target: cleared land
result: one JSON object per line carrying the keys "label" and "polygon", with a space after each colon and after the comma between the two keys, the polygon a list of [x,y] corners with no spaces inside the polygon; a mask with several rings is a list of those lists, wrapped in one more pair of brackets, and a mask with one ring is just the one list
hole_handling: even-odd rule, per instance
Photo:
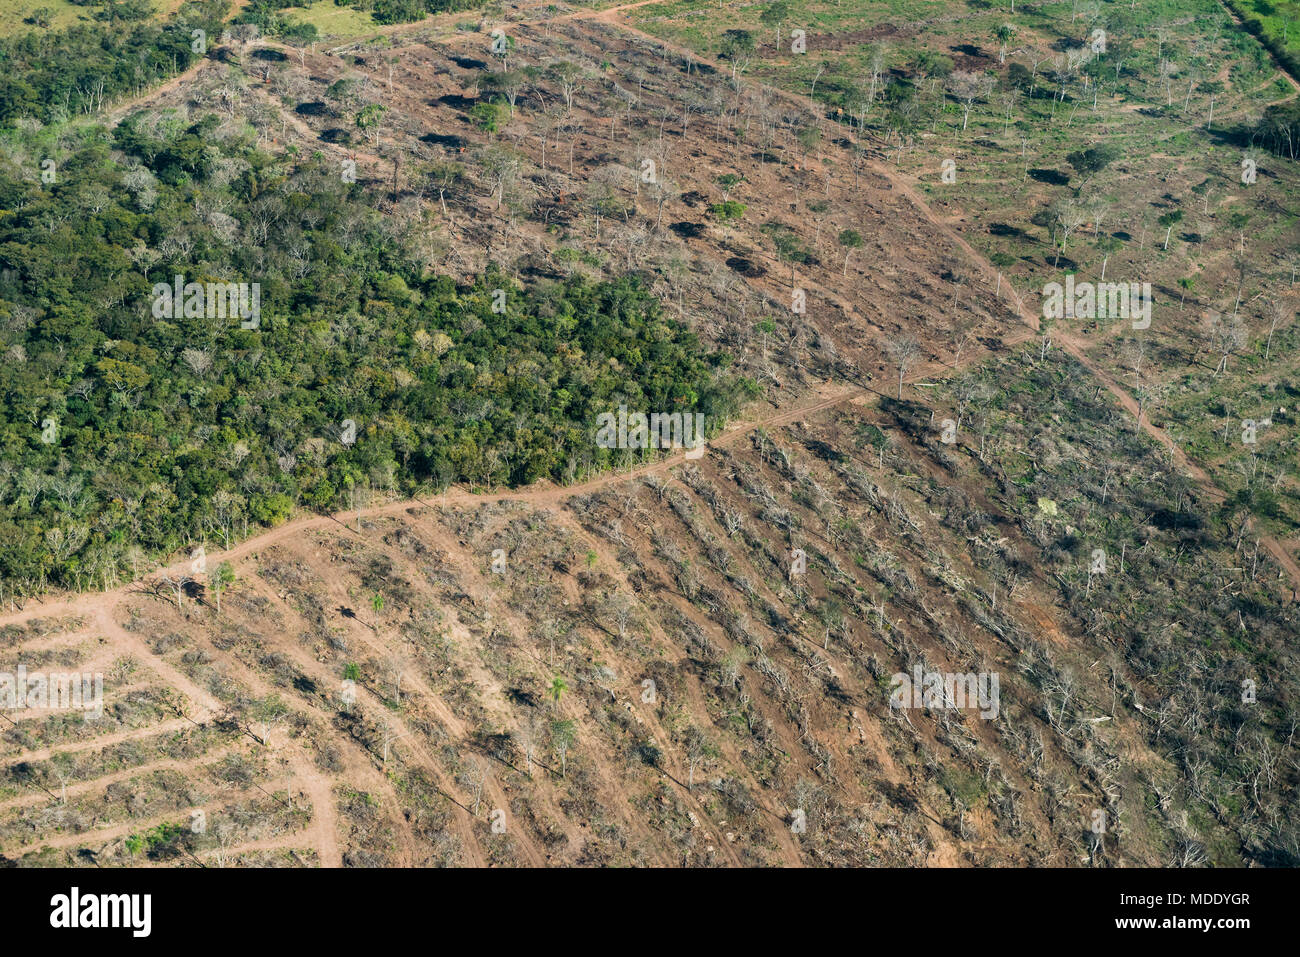
{"label": "cleared land", "polygon": [[[561,487],[435,493],[295,522],[206,557],[232,563],[235,581],[217,600],[182,561],[103,594],[29,602],[0,619],[0,642],[23,660],[109,673],[105,719],[9,715],[0,783],[0,854],[21,863],[509,864],[1276,864],[1296,861],[1296,497],[1294,472],[1295,326],[1286,255],[1294,244],[1295,164],[1261,156],[1259,182],[1246,189],[1224,129],[1295,92],[1229,31],[1216,38],[1230,67],[1185,88],[1185,102],[1150,77],[1153,36],[1133,42],[1134,75],[1085,99],[1078,77],[1000,109],[982,99],[970,115],[938,85],[917,83],[921,123],[891,134],[884,117],[846,124],[797,66],[758,56],[734,86],[716,44],[726,28],[775,34],[754,8],[641,5],[510,22],[511,62],[492,64],[487,33],[456,31],[453,17],[386,32],[376,41],[330,51],[239,43],[145,104],[191,117],[217,105],[271,148],[353,161],[394,222],[417,225],[429,266],[468,278],[495,262],[528,276],[642,271],[662,297],[763,386],[764,396],[695,463],[675,457]],[[809,50],[828,63],[818,82],[870,75],[871,44],[890,36],[900,52],[972,42],[963,65],[1002,70],[986,26],[1006,14],[971,4],[943,22],[921,22],[930,4],[809,5]],[[1098,276],[1104,258],[1110,277],[1156,277],[1157,315],[1145,336],[1114,322],[1043,327],[1036,290],[1067,267]],[[1001,716],[889,708],[890,676],[914,667],[1001,675]],[[1058,258],[1057,230],[1034,212],[1076,198],[1069,153],[1101,137],[1129,145],[1093,179],[1099,192]],[[1071,17],[1068,5],[1030,5],[1015,60],[1048,51]],[[513,103],[492,97],[488,73],[563,59],[583,67],[575,82],[541,69]],[[1212,307],[1249,324],[1223,370],[1201,331]],[[1271,421],[1255,450],[1223,440],[1247,414]],[[389,107],[378,130],[358,130],[352,116],[369,100]],[[1157,217],[1185,211],[1165,250]],[[943,158],[955,159],[957,185],[939,180]],[[1266,330],[1270,299],[1291,311]],[[916,342],[906,363],[890,344]]]}

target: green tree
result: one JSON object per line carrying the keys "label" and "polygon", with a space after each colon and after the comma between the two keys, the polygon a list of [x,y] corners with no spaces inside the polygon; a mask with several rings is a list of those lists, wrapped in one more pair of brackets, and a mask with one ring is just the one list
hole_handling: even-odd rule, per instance
{"label": "green tree", "polygon": [[686,756],[688,768],[688,776],[687,789],[692,790],[695,771],[700,764],[709,758],[716,757],[719,753],[717,748],[697,726],[692,725],[687,728],[683,738],[683,749]]}
{"label": "green tree", "polygon": [[481,80],[483,85],[506,101],[509,107],[510,115],[513,119],[517,100],[527,81],[526,73],[516,70],[507,70],[500,72],[493,72],[485,74]]}
{"label": "green tree", "polygon": [[809,151],[820,143],[821,137],[821,127],[810,123],[799,130],[796,138],[802,147],[802,155],[805,162]]}
{"label": "green tree", "polygon": [[725,222],[743,217],[747,208],[746,204],[727,199],[724,203],[710,205],[709,210],[712,215]]}
{"label": "green tree", "polygon": [[495,133],[499,131],[500,117],[500,110],[497,104],[488,102],[478,102],[470,110],[470,116],[479,128],[490,133]]}
{"label": "green tree", "polygon": [[1166,227],[1167,231],[1163,248],[1167,251],[1173,227],[1182,221],[1184,215],[1182,210],[1173,210],[1159,217],[1158,221],[1159,225]]}
{"label": "green tree", "polygon": [[1067,154],[1066,159],[1077,172],[1085,177],[1084,182],[1097,173],[1102,171],[1121,155],[1120,149],[1112,144],[1104,144]]}
{"label": "green tree", "polygon": [[1006,83],[1012,87],[1027,92],[1032,89],[1035,83],[1034,76],[1029,68],[1018,62],[1013,62],[1008,68]]}
{"label": "green tree", "polygon": [[738,73],[743,72],[752,58],[756,48],[756,43],[752,35],[749,31],[738,29],[729,29],[724,34],[721,45],[720,52],[721,57],[731,62],[733,86],[737,81]]}
{"label": "green tree", "polygon": [[933,77],[942,79],[950,75],[954,69],[954,62],[950,57],[928,49],[922,49],[912,58],[912,69],[921,85],[927,78]]}
{"label": "green tree", "polygon": [[583,68],[570,61],[559,61],[547,65],[546,74],[559,84],[566,101],[566,113],[572,113],[574,95],[586,81],[587,73]]}
{"label": "green tree", "polygon": [[573,720],[555,720],[551,726],[551,738],[552,746],[561,762],[562,776],[567,776],[567,754],[576,740],[576,725]]}
{"label": "green tree", "polygon": [[216,614],[220,614],[222,592],[237,580],[233,567],[229,561],[223,561],[209,573],[209,583],[214,593]]}
{"label": "green tree", "polygon": [[776,33],[775,46],[779,52],[781,44],[781,33],[783,25],[790,17],[792,12],[789,3],[784,0],[776,0],[766,7],[760,17],[760,21],[765,25],[774,27]]}
{"label": "green tree", "polygon": [[991,36],[999,42],[999,62],[1005,64],[1007,48],[1014,39],[1017,34],[1017,29],[1014,25],[1007,23],[1003,23],[994,28],[991,32]]}
{"label": "green tree", "polygon": [[845,249],[845,255],[843,271],[843,275],[847,276],[847,268],[852,251],[863,247],[864,243],[862,235],[854,229],[846,229],[839,233],[838,239],[839,245]]}
{"label": "green tree", "polygon": [[383,118],[387,111],[387,107],[382,104],[373,103],[365,106],[358,113],[355,120],[356,126],[364,132],[371,135],[373,145],[377,145],[380,130]]}

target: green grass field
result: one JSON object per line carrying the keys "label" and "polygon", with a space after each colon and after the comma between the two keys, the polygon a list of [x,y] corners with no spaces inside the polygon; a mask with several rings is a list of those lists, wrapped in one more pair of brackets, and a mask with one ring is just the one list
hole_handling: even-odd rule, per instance
{"label": "green grass field", "polygon": [[1230,5],[1243,17],[1259,20],[1267,36],[1282,44],[1291,53],[1300,55],[1300,0],[1234,0]]}
{"label": "green grass field", "polygon": [[[36,29],[61,29],[81,23],[94,23],[93,8],[73,4],[64,0],[0,0],[0,36],[8,36]],[[178,0],[151,0],[152,7],[159,13],[169,12],[179,6]],[[36,21],[37,11],[44,11],[42,19],[47,25],[43,27]]]}
{"label": "green grass field", "polygon": [[294,23],[308,23],[316,26],[321,38],[349,39],[375,32],[379,28],[368,11],[360,11],[354,8],[335,5],[334,0],[318,0],[305,6],[286,8],[282,11],[286,19]]}

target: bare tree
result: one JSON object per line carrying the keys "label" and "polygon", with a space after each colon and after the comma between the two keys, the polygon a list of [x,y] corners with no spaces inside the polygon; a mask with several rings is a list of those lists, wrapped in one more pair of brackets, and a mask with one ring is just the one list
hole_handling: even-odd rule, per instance
{"label": "bare tree", "polygon": [[176,600],[178,611],[183,611],[183,599],[185,589],[195,581],[191,576],[164,572],[160,577],[160,583],[172,589]]}
{"label": "bare tree", "polygon": [[514,732],[515,739],[524,756],[527,774],[531,777],[532,773],[532,765],[543,736],[543,726],[539,718],[534,715],[522,723]]}
{"label": "bare tree", "polygon": [[904,380],[910,370],[922,357],[922,351],[916,340],[911,335],[903,335],[889,341],[886,345],[886,352],[897,369],[897,397],[901,400]]}
{"label": "bare tree", "polygon": [[656,177],[649,187],[649,193],[656,206],[656,216],[653,231],[658,232],[663,218],[665,205],[671,200],[675,199],[681,192],[679,187],[661,174]]}
{"label": "bare tree", "polygon": [[491,185],[490,193],[496,196],[496,208],[500,210],[506,188],[512,183],[519,172],[521,164],[518,156],[508,149],[498,146],[487,146],[477,152],[476,157],[481,169]]}
{"label": "bare tree", "polygon": [[566,113],[572,113],[574,96],[581,88],[585,82],[589,72],[578,64],[565,60],[561,60],[549,64],[545,72],[560,85],[565,101],[566,107]]}
{"label": "bare tree", "polygon": [[386,765],[390,752],[390,746],[394,742],[408,736],[410,732],[397,733],[385,724],[383,732],[383,752],[382,756],[383,764]]}
{"label": "bare tree", "polygon": [[698,727],[692,725],[685,730],[683,745],[688,767],[688,790],[693,789],[693,780],[696,769],[705,759],[717,753],[715,749],[705,735]]}
{"label": "bare tree", "polygon": [[617,630],[620,640],[626,639],[632,621],[635,608],[630,598],[622,592],[615,592],[608,602],[606,609]]}
{"label": "bare tree", "polygon": [[1088,220],[1088,210],[1086,204],[1079,200],[1073,199],[1065,199],[1055,204],[1052,208],[1052,218],[1054,231],[1059,238],[1059,245],[1054,263],[1054,267],[1059,264],[1059,258],[1066,248],[1070,235]]}
{"label": "bare tree", "polygon": [[959,366],[964,350],[978,340],[978,332],[980,324],[979,318],[969,312],[961,312],[953,322],[949,335],[953,352],[952,367]]}
{"label": "bare tree", "polygon": [[402,655],[394,653],[384,658],[384,666],[393,682],[395,701],[401,702],[401,682],[407,666],[407,662]]}
{"label": "bare tree", "polygon": [[999,106],[1002,110],[1004,115],[1004,135],[1008,132],[1012,115],[1019,103],[1022,95],[1020,88],[1015,86],[1007,86],[999,92],[996,99]]}
{"label": "bare tree", "polygon": [[954,71],[945,82],[945,90],[963,106],[963,132],[967,129],[969,115],[976,101],[986,96],[993,90],[994,79],[984,74],[967,71]]}
{"label": "bare tree", "polygon": [[462,782],[472,795],[473,804],[470,813],[477,817],[483,793],[490,775],[490,769],[487,763],[477,755],[470,758],[461,776]]}
{"label": "bare tree", "polygon": [[1266,343],[1265,361],[1271,357],[1271,343],[1278,325],[1288,320],[1295,310],[1293,306],[1279,299],[1274,299],[1270,304],[1268,315],[1270,323]]}
{"label": "bare tree", "polygon": [[1242,348],[1246,341],[1246,332],[1244,324],[1238,316],[1225,316],[1217,312],[1212,312],[1207,321],[1207,334],[1210,350],[1220,358],[1215,370],[1215,376],[1225,371],[1228,361],[1232,354]]}
{"label": "bare tree", "polygon": [[428,180],[431,187],[437,190],[439,202],[443,212],[444,217],[449,217],[446,196],[464,177],[464,169],[461,165],[451,162],[437,163],[428,171]]}

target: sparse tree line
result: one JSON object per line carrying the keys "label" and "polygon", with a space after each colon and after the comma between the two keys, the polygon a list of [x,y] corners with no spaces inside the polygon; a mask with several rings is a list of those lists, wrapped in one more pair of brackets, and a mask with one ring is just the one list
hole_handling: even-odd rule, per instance
{"label": "sparse tree line", "polygon": [[158,23],[138,20],[75,26],[59,31],[28,31],[0,40],[0,129],[20,122],[61,123],[80,115],[99,113],[123,96],[136,95],[186,69],[206,54],[208,45],[220,36],[229,0],[188,0],[171,19]]}
{"label": "sparse tree line", "polygon": [[[336,5],[370,13],[375,22],[383,25],[413,22],[423,19],[430,14],[471,10],[484,6],[486,0],[334,0]],[[300,5],[294,0],[253,0],[237,16],[236,21],[257,25],[265,35],[283,37],[287,39],[314,40],[317,32],[313,24],[295,24],[280,13],[283,9]]]}

